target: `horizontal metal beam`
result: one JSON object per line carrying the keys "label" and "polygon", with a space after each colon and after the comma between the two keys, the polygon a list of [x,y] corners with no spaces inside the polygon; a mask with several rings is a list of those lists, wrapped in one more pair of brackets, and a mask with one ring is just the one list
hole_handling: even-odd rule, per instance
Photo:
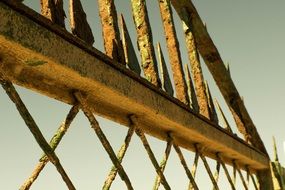
{"label": "horizontal metal beam", "polygon": [[19,85],[69,104],[73,104],[75,100],[72,92],[79,91],[86,93],[88,103],[93,106],[93,111],[98,114],[124,125],[128,124],[128,117],[133,114],[137,115],[139,124],[149,134],[163,140],[167,140],[167,134],[171,133],[178,145],[195,152],[194,144],[199,143],[205,150],[204,155],[214,158],[218,151],[225,161],[230,164],[234,158],[239,165],[246,165],[255,170],[268,169],[268,157],[240,139],[201,116],[194,113],[186,106],[126,68],[122,65],[111,60],[105,55],[94,48],[86,45],[80,40],[59,27],[55,26],[48,20],[23,5],[14,6],[6,1],[1,1],[0,6],[0,72],[13,82]]}

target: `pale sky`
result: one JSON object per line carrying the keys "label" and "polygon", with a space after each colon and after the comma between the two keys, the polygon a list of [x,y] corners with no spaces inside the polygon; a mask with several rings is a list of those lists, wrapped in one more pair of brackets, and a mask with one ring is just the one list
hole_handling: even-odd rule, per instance
{"label": "pale sky", "polygon": [[[240,93],[244,98],[245,104],[264,142],[269,153],[273,156],[272,141],[272,135],[276,138],[280,162],[285,166],[285,154],[282,145],[285,149],[285,135],[283,127],[285,123],[284,111],[285,101],[285,89],[283,83],[285,81],[283,57],[285,49],[285,26],[284,22],[285,14],[285,1],[279,0],[272,1],[258,0],[247,1],[219,0],[212,1],[208,0],[195,0],[194,3],[203,20],[207,24],[207,28],[224,61],[230,63],[231,75]],[[35,141],[14,107],[2,89],[0,89],[0,108],[1,122],[0,145],[1,152],[0,173],[0,189],[18,189],[24,180],[28,177],[41,154],[41,150]],[[100,189],[112,164],[93,131],[91,130],[87,121],[81,112],[72,125],[56,152],[77,189]],[[37,122],[48,141],[67,113],[70,107],[59,102],[18,87],[21,96]],[[154,180],[155,172],[138,138],[134,136],[126,155],[123,164],[133,183],[135,189],[142,190],[151,189]],[[173,149],[166,170],[166,177],[175,190],[186,189],[188,181],[182,167],[177,158],[176,154]],[[44,189],[67,189],[53,165],[48,164],[37,181],[31,189],[35,190]],[[95,47],[103,51],[101,32],[101,27],[98,16],[97,0],[84,0],[83,4],[95,38]],[[148,0],[147,3],[153,32],[154,42],[161,42],[165,55],[166,60],[167,58],[165,43],[158,7],[157,0]],[[127,131],[126,128],[112,122],[99,118],[101,125],[115,150],[119,148]],[[131,34],[134,46],[136,46],[136,37],[130,10],[130,0],[116,0],[117,12],[124,14]],[[201,172],[197,172],[197,180],[201,190],[212,189],[210,179]],[[161,160],[165,144],[153,138],[149,138],[158,160]],[[179,36],[183,62],[188,63],[180,22],[176,19],[177,31]],[[222,99],[206,67],[203,66],[205,78],[209,81],[213,96]],[[117,177],[112,189],[125,189],[123,182]],[[39,1],[25,0],[27,5],[39,10]],[[194,153],[185,152],[190,167],[192,165]],[[227,112],[232,127],[236,131],[232,116]],[[201,161],[198,169],[204,170]],[[221,184],[226,190],[228,185]],[[214,171],[213,160],[211,166]],[[65,2],[65,8],[69,5]],[[223,108],[227,110],[224,103]]]}

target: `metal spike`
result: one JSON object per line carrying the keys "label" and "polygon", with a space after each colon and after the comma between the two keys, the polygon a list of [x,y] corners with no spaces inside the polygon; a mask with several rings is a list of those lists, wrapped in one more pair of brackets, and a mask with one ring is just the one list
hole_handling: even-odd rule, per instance
{"label": "metal spike", "polygon": [[278,162],[279,161],[277,149],[275,137],[273,135],[273,143],[274,157],[274,161]]}
{"label": "metal spike", "polygon": [[224,128],[228,130],[229,132],[233,133],[233,132],[228,121],[227,120],[222,109],[221,108],[219,103],[217,99],[216,98],[214,102],[220,115],[222,119]]}
{"label": "metal spike", "polygon": [[193,110],[195,113],[199,113],[199,107],[198,102],[193,83],[192,78],[190,73],[189,68],[187,64],[185,64],[186,80],[188,88],[188,94],[190,101],[190,106]]}
{"label": "metal spike", "polygon": [[161,51],[160,43],[157,43],[157,47],[159,62],[160,69],[162,78],[161,79],[162,86],[165,91],[171,96],[173,96],[174,92],[170,78],[165,61],[162,50]]}
{"label": "metal spike", "polygon": [[141,58],[141,63],[146,79],[156,86],[161,88],[161,84],[158,73],[157,61],[156,61],[153,43],[152,38],[152,34],[150,25],[147,11],[146,2],[145,0],[131,0],[133,17],[136,28],[137,34],[137,43]]}
{"label": "metal spike", "polygon": [[[199,106],[199,113],[204,116],[210,119],[210,112],[207,101],[206,88],[205,90],[204,79],[203,74],[200,62],[199,54],[197,48],[195,39],[191,30],[184,21],[182,23],[185,36],[187,51],[188,49],[188,56],[190,63],[191,67],[191,71],[193,78],[196,93]],[[181,12],[184,18],[181,20],[188,20],[189,17],[187,12],[183,9],[185,11]]]}
{"label": "metal spike", "polygon": [[100,17],[102,26],[104,45],[105,50],[106,54],[107,55],[113,59],[123,64],[125,63],[124,58],[124,54],[120,37],[119,29],[117,21],[117,13],[116,8],[114,2],[114,0],[98,0],[99,12]]}
{"label": "metal spike", "polygon": [[121,13],[120,20],[120,25],[122,37],[122,43],[124,52],[125,60],[126,63],[129,68],[140,76],[141,70],[136,54],[127,28],[123,15]]}
{"label": "metal spike", "polygon": [[54,23],[59,25],[64,28],[65,27],[65,23],[64,20],[66,16],[63,7],[63,0],[41,0],[41,14],[50,20]]}
{"label": "metal spike", "polygon": [[163,24],[166,41],[168,52],[170,64],[172,68],[173,78],[175,86],[176,93],[177,99],[178,99],[182,102],[187,105],[189,105],[189,99],[187,91],[187,86],[183,70],[182,61],[181,57],[179,44],[174,24],[171,7],[170,2],[169,0],[158,0],[160,9],[161,17]]}
{"label": "metal spike", "polygon": [[70,17],[70,22],[72,34],[73,34],[87,43],[87,44],[92,45],[94,42],[94,38],[90,27],[87,21],[86,16],[86,15],[81,4],[80,0],[70,0],[70,5],[69,9]]}
{"label": "metal spike", "polygon": [[213,101],[212,97],[207,81],[205,81],[206,92],[208,104],[210,112],[210,119],[216,123],[218,124],[219,120],[218,122],[218,119],[215,107]]}

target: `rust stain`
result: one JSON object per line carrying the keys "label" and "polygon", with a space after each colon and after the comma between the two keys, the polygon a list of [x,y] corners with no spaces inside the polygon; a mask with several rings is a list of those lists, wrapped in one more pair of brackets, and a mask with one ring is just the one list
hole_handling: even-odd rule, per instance
{"label": "rust stain", "polygon": [[189,105],[189,99],[187,91],[187,86],[184,75],[181,57],[179,45],[175,28],[173,20],[172,12],[170,2],[169,0],[160,0],[159,3],[160,11],[163,24],[164,28],[164,31],[166,39],[169,58],[173,73],[173,77],[175,85],[176,93],[177,98],[182,102],[187,105]]}
{"label": "rust stain", "polygon": [[106,54],[110,57],[117,61],[121,63],[125,63],[124,58],[124,54],[120,37],[119,29],[117,19],[117,13],[116,8],[114,2],[114,0],[98,0],[99,10],[100,17],[103,31],[104,46]]}
{"label": "rust stain", "polygon": [[66,16],[63,7],[63,0],[42,0],[40,1],[41,5],[41,14],[56,24],[64,28],[65,26],[64,20]]}
{"label": "rust stain", "polygon": [[155,56],[154,48],[152,38],[152,34],[148,16],[148,14],[145,0],[131,0],[133,17],[136,28],[137,34],[137,43],[140,53],[141,59],[141,63],[146,79],[156,86],[161,88],[161,84],[158,73],[157,62]]}

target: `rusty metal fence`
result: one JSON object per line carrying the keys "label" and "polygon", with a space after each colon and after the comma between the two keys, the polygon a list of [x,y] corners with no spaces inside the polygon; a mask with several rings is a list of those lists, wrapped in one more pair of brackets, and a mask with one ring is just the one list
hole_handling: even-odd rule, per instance
{"label": "rusty metal fence", "polygon": [[[126,189],[136,189],[124,168],[123,160],[133,136],[138,136],[152,164],[157,175],[154,181],[153,189],[172,189],[164,173],[170,154],[177,154],[185,173],[176,175],[186,175],[189,181],[188,189],[199,189],[195,178],[199,162],[204,165],[204,170],[212,183],[210,189],[220,189],[219,184],[220,172],[225,176],[226,182],[232,190],[236,189],[236,181],[240,181],[244,189],[270,189],[271,183],[269,177],[269,162],[266,150],[256,130],[232,81],[229,70],[225,67],[194,6],[191,1],[158,0],[165,36],[170,65],[173,72],[169,72],[160,43],[155,47],[153,43],[151,29],[145,0],[131,0],[130,3],[137,35],[137,43],[140,59],[136,57],[136,48],[133,46],[127,26],[122,15],[118,18],[114,0],[98,0],[99,12],[102,26],[105,55],[99,54],[104,64],[114,64],[115,69],[120,71],[143,84],[145,89],[150,89],[167,100],[173,102],[176,107],[182,108],[189,114],[214,130],[224,135],[231,140],[243,147],[244,152],[250,151],[251,156],[244,156],[242,151],[236,155],[231,153],[232,149],[227,143],[232,141],[225,141],[222,148],[208,148],[209,142],[203,140],[199,141],[201,135],[207,139],[211,135],[205,131],[195,138],[191,136],[182,139],[183,131],[179,129],[168,130],[162,127],[158,129],[141,123],[140,114],[126,110],[124,121],[120,120],[121,115],[114,110],[104,114],[98,110],[96,102],[90,100],[93,92],[86,91],[74,88],[68,91],[68,96],[56,97],[57,89],[51,90],[54,84],[47,88],[30,83],[27,78],[39,77],[31,74],[25,78],[20,78],[11,60],[6,60],[9,50],[4,51],[4,47],[9,47],[9,41],[17,41],[16,36],[21,32],[15,32],[17,25],[7,25],[17,17],[20,21],[24,17],[37,25],[41,23],[43,29],[56,34],[61,38],[92,54],[92,46],[94,39],[91,28],[87,21],[85,12],[80,0],[69,0],[69,16],[72,36],[65,29],[65,20],[66,14],[63,7],[64,0],[41,0],[41,12],[42,16],[25,6],[21,1],[11,1],[1,0],[0,5],[0,15],[2,19],[0,23],[1,47],[1,57],[0,81],[3,88],[16,107],[32,134],[44,153],[32,173],[19,189],[23,190],[30,188],[49,161],[54,165],[69,189],[76,189],[57,156],[55,150],[69,128],[77,113],[82,110],[113,164],[106,179],[102,184],[102,189],[110,189],[117,175],[125,183]],[[65,119],[49,142],[45,138],[14,87],[13,83],[42,92],[42,93],[72,105],[70,110]],[[213,100],[208,84],[205,82],[201,66],[200,56],[204,59],[233,115],[240,133],[244,135],[245,141],[235,135],[218,102]],[[128,127],[128,131],[119,151],[115,152],[96,118],[97,112]],[[173,18],[173,11],[177,11],[182,23],[190,65],[183,66],[179,44]],[[156,137],[165,141],[164,155],[155,155],[148,141],[146,134]],[[29,59],[22,68],[41,66],[46,62],[36,59]],[[188,166],[188,161],[184,149],[195,154],[192,166]],[[216,160],[216,166],[213,171],[208,162],[210,158]],[[16,61],[21,59],[21,51],[15,51],[19,57]],[[21,44],[33,52],[35,48]],[[46,80],[44,72],[40,72],[42,79]],[[159,53],[156,61],[155,52]],[[143,70],[144,80],[140,75]],[[54,72],[55,77],[61,74]],[[147,113],[145,117],[153,117]],[[174,82],[174,88],[171,81],[171,78]],[[46,68],[52,70],[53,66]],[[222,128],[218,123],[223,123]],[[64,89],[64,85],[58,89]],[[200,124],[194,122],[195,126]],[[174,73],[171,77],[169,73]]]}

